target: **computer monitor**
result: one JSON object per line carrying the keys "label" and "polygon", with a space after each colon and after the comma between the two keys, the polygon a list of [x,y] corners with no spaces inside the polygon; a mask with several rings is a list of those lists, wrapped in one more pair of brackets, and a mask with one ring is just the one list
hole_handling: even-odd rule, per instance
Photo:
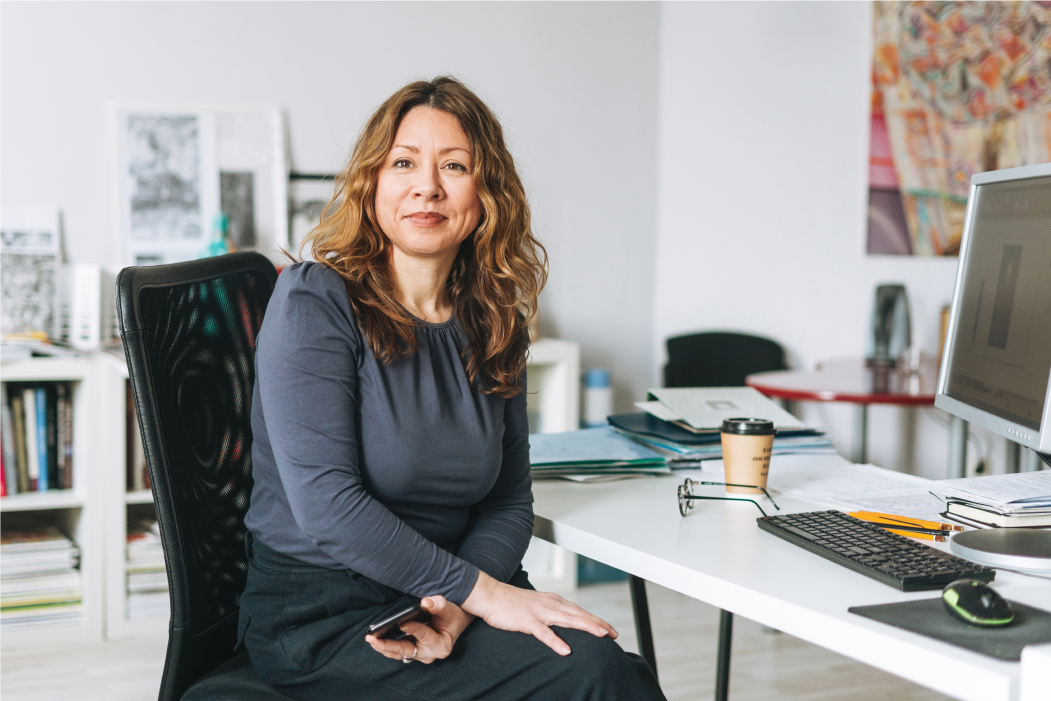
{"label": "computer monitor", "polygon": [[1051,164],[1040,164],[972,175],[961,245],[960,258],[935,406],[1045,455],[1051,453],[1051,251]]}

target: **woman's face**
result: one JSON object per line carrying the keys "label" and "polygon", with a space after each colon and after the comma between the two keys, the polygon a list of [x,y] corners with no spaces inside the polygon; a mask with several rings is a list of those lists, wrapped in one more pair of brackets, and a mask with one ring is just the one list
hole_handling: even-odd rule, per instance
{"label": "woman's face", "polygon": [[399,253],[415,258],[453,258],[462,241],[474,231],[480,219],[482,207],[474,185],[470,142],[453,115],[428,107],[414,107],[403,119],[378,177],[375,205],[379,225]]}

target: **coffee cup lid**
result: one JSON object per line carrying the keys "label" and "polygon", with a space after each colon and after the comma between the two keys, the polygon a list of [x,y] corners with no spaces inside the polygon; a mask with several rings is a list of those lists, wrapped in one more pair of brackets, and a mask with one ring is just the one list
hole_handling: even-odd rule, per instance
{"label": "coffee cup lid", "polygon": [[721,428],[721,432],[740,435],[774,435],[776,432],[772,421],[759,418],[731,418],[723,421]]}

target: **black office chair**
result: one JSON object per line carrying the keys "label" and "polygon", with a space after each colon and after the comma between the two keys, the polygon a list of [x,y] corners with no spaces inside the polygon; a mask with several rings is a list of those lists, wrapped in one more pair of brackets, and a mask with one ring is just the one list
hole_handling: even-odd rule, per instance
{"label": "black office chair", "polygon": [[289,701],[256,675],[245,652],[234,654],[240,598],[247,578],[244,519],[252,489],[251,424],[255,340],[277,277],[273,264],[258,253],[236,253],[214,258],[162,266],[124,268],[117,278],[118,315],[141,429],[168,573],[171,607],[168,647],[158,701]]}
{"label": "black office chair", "polygon": [[724,387],[745,386],[745,376],[754,373],[787,369],[784,350],[778,343],[768,339],[744,334],[724,332],[705,332],[669,338],[667,342],[668,362],[664,369],[664,383],[666,387]]}
{"label": "black office chair", "polygon": [[[725,387],[744,386],[747,375],[754,373],[787,369],[783,347],[769,339],[745,334],[726,332],[702,332],[667,339],[668,362],[664,369],[665,387]],[[733,613],[721,609],[718,649],[715,701],[725,701],[728,697],[729,677],[732,642]]]}

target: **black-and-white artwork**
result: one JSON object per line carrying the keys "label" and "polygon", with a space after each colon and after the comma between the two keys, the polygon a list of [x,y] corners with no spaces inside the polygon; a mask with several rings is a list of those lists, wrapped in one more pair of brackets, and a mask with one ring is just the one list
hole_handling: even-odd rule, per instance
{"label": "black-and-white artwork", "polygon": [[[320,179],[311,178],[291,180],[290,185],[289,218],[289,243],[292,253],[298,255],[301,244],[305,238],[320,222],[321,215],[332,199],[334,194],[335,181],[331,178]],[[310,253],[304,249],[303,256],[308,259]]]}
{"label": "black-and-white artwork", "polygon": [[42,332],[51,337],[56,335],[57,278],[60,252],[60,222],[58,210],[51,209],[5,206],[0,221],[0,316],[0,331],[3,335]]}
{"label": "black-and-white artwork", "polygon": [[231,241],[236,248],[253,247],[256,243],[254,188],[254,174],[250,172],[220,172],[220,205],[222,212],[228,217],[228,230]]}
{"label": "black-and-white artwork", "polygon": [[258,250],[277,262],[283,258],[277,246],[288,246],[288,166],[283,113],[275,108],[148,108],[141,105],[123,107],[112,105],[118,152],[117,184],[120,218],[118,230],[123,263],[143,265],[178,262],[215,254],[209,242],[219,215],[226,214],[232,243],[239,249]]}
{"label": "black-and-white artwork", "polygon": [[200,166],[199,119],[194,115],[158,114],[127,114],[127,160],[130,209],[130,234],[133,239],[202,239],[204,232],[200,192]]}

